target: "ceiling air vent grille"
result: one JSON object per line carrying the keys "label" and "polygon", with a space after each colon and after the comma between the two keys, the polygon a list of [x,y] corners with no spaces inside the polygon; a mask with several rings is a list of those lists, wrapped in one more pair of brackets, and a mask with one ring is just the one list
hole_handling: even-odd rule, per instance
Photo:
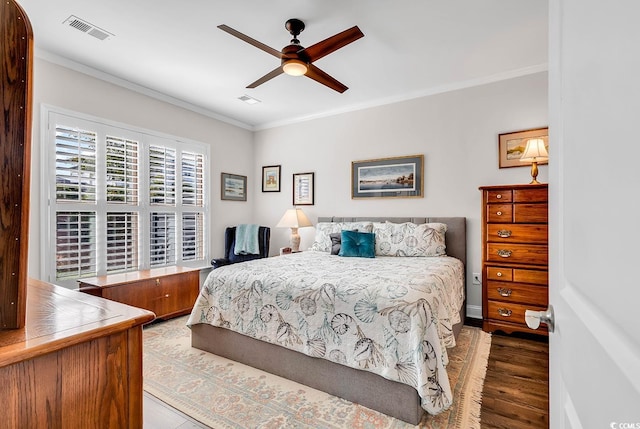
{"label": "ceiling air vent grille", "polygon": [[63,23],[92,36],[100,40],[105,40],[114,35],[91,24],[86,21],[79,18],[73,15],[72,15],[63,22]]}

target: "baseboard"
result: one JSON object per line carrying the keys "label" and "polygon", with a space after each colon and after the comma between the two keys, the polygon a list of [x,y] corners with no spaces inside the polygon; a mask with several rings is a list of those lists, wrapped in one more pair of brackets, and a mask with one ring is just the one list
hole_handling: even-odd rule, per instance
{"label": "baseboard", "polygon": [[467,318],[478,319],[482,319],[482,308],[481,306],[473,305],[467,305],[466,310],[466,314]]}

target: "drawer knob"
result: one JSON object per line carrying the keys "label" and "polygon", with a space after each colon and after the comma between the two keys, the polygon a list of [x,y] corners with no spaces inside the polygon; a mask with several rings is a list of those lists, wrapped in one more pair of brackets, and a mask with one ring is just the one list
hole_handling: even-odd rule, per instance
{"label": "drawer knob", "polygon": [[499,230],[498,229],[497,234],[500,238],[508,238],[512,235],[512,231],[508,230]]}
{"label": "drawer knob", "polygon": [[512,292],[512,290],[499,287],[497,290],[502,297],[507,297],[511,296]]}
{"label": "drawer knob", "polygon": [[505,258],[509,258],[512,254],[512,251],[510,250],[501,249],[497,251],[497,254],[501,257]]}
{"label": "drawer knob", "polygon": [[503,275],[502,272],[497,272],[497,276],[500,277],[504,276]]}
{"label": "drawer knob", "polygon": [[160,285],[160,279],[158,278],[157,277],[155,281],[156,285]]}
{"label": "drawer knob", "polygon": [[497,311],[500,316],[505,317],[510,317],[512,313],[512,310],[509,309],[499,308]]}
{"label": "drawer knob", "polygon": [[499,217],[500,215],[501,217],[502,213],[501,211],[497,211],[496,213]]}
{"label": "drawer knob", "polygon": [[501,194],[497,194],[496,197],[497,199],[501,199],[502,197],[502,195]]}
{"label": "drawer knob", "polygon": [[165,298],[169,298],[171,296],[169,294],[165,294]]}

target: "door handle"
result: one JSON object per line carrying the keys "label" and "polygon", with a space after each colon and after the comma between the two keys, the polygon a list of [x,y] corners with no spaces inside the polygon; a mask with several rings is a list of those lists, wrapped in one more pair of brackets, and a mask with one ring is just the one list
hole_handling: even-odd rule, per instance
{"label": "door handle", "polygon": [[549,305],[545,311],[541,311],[525,310],[525,320],[528,327],[535,330],[539,327],[541,322],[546,324],[550,333],[554,332],[555,319],[553,306]]}

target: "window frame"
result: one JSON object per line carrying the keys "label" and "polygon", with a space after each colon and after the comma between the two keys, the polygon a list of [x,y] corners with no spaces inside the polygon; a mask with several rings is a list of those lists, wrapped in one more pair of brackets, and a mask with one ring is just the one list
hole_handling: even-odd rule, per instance
{"label": "window frame", "polygon": [[[150,217],[153,212],[174,213],[176,221],[176,244],[175,265],[194,267],[207,267],[209,258],[209,234],[211,222],[209,207],[209,173],[210,145],[96,117],[51,106],[43,105],[41,111],[41,141],[42,145],[41,204],[47,215],[41,217],[41,229],[43,233],[43,244],[41,248],[41,279],[72,288],[77,287],[77,280],[56,280],[56,211],[75,212],[96,211],[97,248],[106,244],[106,214],[116,212],[131,212],[134,206],[138,217],[138,270],[151,269],[150,260]],[[56,130],[58,124],[97,132],[96,153],[96,204],[79,202],[57,202],[56,197]],[[137,206],[119,202],[107,202],[106,163],[106,136],[139,141],[138,194]],[[149,188],[149,155],[151,146],[165,147],[176,151],[175,205],[151,204]],[[202,205],[182,205],[182,152],[190,155],[195,153],[203,156],[202,167]],[[183,260],[182,238],[183,213],[201,213],[203,217],[202,259]],[[105,248],[98,250],[97,276],[106,275],[107,265]]]}

